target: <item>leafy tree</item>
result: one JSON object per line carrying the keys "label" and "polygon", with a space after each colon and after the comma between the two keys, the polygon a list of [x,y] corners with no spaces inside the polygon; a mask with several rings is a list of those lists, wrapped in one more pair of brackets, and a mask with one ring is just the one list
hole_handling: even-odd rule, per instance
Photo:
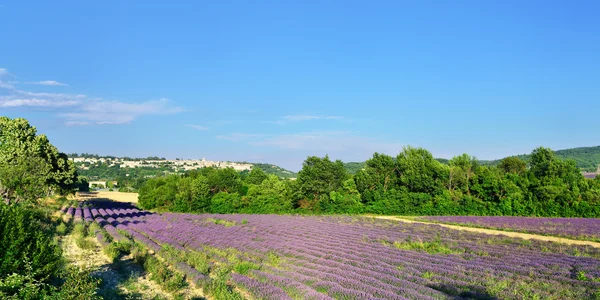
{"label": "leafy tree", "polygon": [[222,192],[229,193],[239,192],[243,186],[239,173],[232,168],[224,168],[222,169],[215,169],[207,174],[208,182],[211,188],[212,193],[215,194]]}
{"label": "leafy tree", "polygon": [[407,188],[411,192],[436,194],[442,190],[447,177],[446,170],[441,163],[434,159],[430,152],[422,148],[414,148],[409,146],[403,148],[402,152],[397,156],[396,161],[397,166],[396,168],[401,185]]}
{"label": "leafy tree", "polygon": [[205,176],[200,175],[193,179],[191,184],[192,202],[190,209],[193,211],[204,212],[208,212],[210,208],[211,202],[211,193],[210,186],[208,180]]}
{"label": "leafy tree", "polygon": [[[63,194],[75,192],[77,186],[77,175],[76,168],[64,153],[60,153],[49,141],[45,135],[37,135],[37,130],[24,119],[12,119],[5,117],[0,117],[0,195],[7,204],[23,201],[25,199],[32,201],[36,200],[35,196],[56,193]],[[15,184],[15,180],[20,180],[23,184]],[[15,174],[16,178],[10,179]],[[35,188],[33,184],[39,185]]]}
{"label": "leafy tree", "polygon": [[239,211],[239,209],[243,207],[243,204],[240,195],[237,193],[232,193],[220,192],[211,198],[211,212],[225,214],[230,213],[234,213]]}
{"label": "leafy tree", "polygon": [[267,179],[267,175],[262,169],[258,168],[253,168],[249,173],[245,181],[250,184],[260,185],[263,181],[263,180]]}
{"label": "leafy tree", "polygon": [[274,175],[269,175],[266,179],[262,181],[260,185],[251,185],[245,198],[248,203],[248,211],[252,213],[282,213],[289,212],[293,208],[287,185],[284,181],[280,180]]}
{"label": "leafy tree", "polygon": [[363,205],[361,201],[361,196],[357,189],[355,182],[351,177],[343,182],[342,188],[338,191],[331,191],[328,199],[320,203],[323,211],[333,213],[359,213],[363,212]]}
{"label": "leafy tree", "polygon": [[545,177],[550,175],[551,167],[552,164],[556,159],[555,153],[551,149],[542,147],[537,147],[539,148],[534,149],[531,154],[530,165],[530,170],[536,177],[540,178]]}
{"label": "leafy tree", "polygon": [[396,187],[398,180],[397,167],[396,163],[392,157],[384,154],[375,153],[372,158],[366,161],[364,169],[359,171],[355,176],[357,190],[362,194],[363,202],[368,203],[380,198],[389,190]]}
{"label": "leafy tree", "polygon": [[[475,169],[478,165],[477,159],[465,153],[461,155],[456,156],[449,161],[449,186],[451,187],[456,186],[462,190],[468,195],[470,195],[470,191],[469,186],[471,178],[474,176]],[[454,181],[454,184],[451,182]],[[449,190],[453,190],[452,188]]]}
{"label": "leafy tree", "polygon": [[323,158],[312,156],[306,159],[303,164],[303,167],[298,174],[298,180],[299,195],[305,202],[305,206],[313,210],[323,196],[328,197],[330,193],[342,187],[343,181],[347,178],[347,174],[343,164],[340,160],[332,162],[327,155]]}
{"label": "leafy tree", "polygon": [[527,167],[527,163],[519,158],[520,157],[512,156],[511,157],[507,157],[501,160],[498,166],[498,168],[504,172],[505,173],[522,174],[526,171]]}

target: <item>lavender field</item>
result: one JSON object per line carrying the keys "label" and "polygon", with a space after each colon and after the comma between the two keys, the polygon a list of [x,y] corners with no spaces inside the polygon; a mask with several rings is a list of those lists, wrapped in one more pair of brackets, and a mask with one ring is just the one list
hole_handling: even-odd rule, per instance
{"label": "lavender field", "polygon": [[102,202],[85,204],[82,208],[64,208],[63,212],[72,215],[76,221],[98,222],[114,241],[132,239],[154,251],[199,286],[207,286],[218,278],[225,278],[229,287],[255,299],[600,299],[600,250],[593,248],[470,233],[444,228],[437,225],[411,224],[365,217],[325,216],[232,215],[159,214],[143,211],[124,203]]}
{"label": "lavender field", "polygon": [[433,216],[431,217],[422,217],[421,220],[450,224],[463,225],[522,232],[546,235],[550,235],[578,239],[596,241],[600,241],[600,219],[592,218],[548,218],[526,217],[509,217],[487,216]]}

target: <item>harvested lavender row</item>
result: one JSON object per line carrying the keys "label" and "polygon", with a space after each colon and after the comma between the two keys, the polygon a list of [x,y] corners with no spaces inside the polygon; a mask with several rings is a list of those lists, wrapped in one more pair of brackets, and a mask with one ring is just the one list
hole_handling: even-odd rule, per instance
{"label": "harvested lavender row", "polygon": [[600,241],[600,219],[588,218],[547,218],[525,217],[466,216],[435,216],[431,217],[422,217],[421,220],[452,224],[467,225],[489,228],[539,234],[589,240]]}
{"label": "harvested lavender row", "polygon": [[103,227],[110,236],[114,241],[122,241],[127,239],[121,235],[113,225],[112,225],[101,217],[98,217],[94,220],[102,227]]}
{"label": "harvested lavender row", "polygon": [[74,220],[77,221],[81,221],[83,218],[82,209],[81,207],[77,207],[75,210],[74,216]]}
{"label": "harvested lavender row", "polygon": [[75,212],[75,208],[73,207],[69,207],[66,212],[67,215],[72,217],[73,216]]}
{"label": "harvested lavender row", "polygon": [[175,268],[182,273],[195,284],[200,286],[201,285],[205,282],[209,280],[209,277],[205,275],[193,268],[189,265],[185,263],[179,262],[174,265]]}
{"label": "harvested lavender row", "polygon": [[83,216],[85,221],[88,222],[92,222],[93,220],[92,214],[89,208],[88,207],[84,207],[83,210]]}
{"label": "harvested lavender row", "polygon": [[256,298],[263,299],[272,299],[291,300],[292,298],[287,295],[282,289],[267,283],[263,283],[255,279],[238,274],[233,274],[232,279],[235,283],[242,286],[247,289],[251,291]]}
{"label": "harvested lavender row", "polygon": [[[282,299],[287,297],[309,299],[436,299],[487,298],[513,299],[535,297],[546,299],[590,299],[600,290],[600,251],[591,247],[562,245],[538,241],[530,241],[451,230],[437,225],[408,224],[362,217],[315,217],[260,215],[229,215],[153,214],[120,204],[111,207],[105,204],[96,211],[117,228],[128,231],[137,240],[146,240],[156,245],[168,245],[183,252],[191,250],[209,252],[213,260],[225,263],[232,257],[224,257],[223,251],[234,251],[236,258],[258,265],[258,269],[245,274],[233,274],[231,280],[256,298],[267,299]],[[176,263],[176,268],[194,281],[205,276],[186,264]]]}

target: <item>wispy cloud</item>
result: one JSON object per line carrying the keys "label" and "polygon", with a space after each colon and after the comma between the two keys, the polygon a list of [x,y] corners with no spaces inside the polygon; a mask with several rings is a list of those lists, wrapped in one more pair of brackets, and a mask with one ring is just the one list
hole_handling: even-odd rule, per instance
{"label": "wispy cloud", "polygon": [[236,142],[244,142],[254,146],[261,146],[292,150],[330,151],[334,152],[339,151],[368,150],[372,153],[377,151],[381,152],[393,150],[392,152],[399,151],[403,145],[399,143],[394,143],[382,142],[374,138],[363,136],[359,134],[348,131],[313,131],[309,132],[278,134],[259,134],[235,133],[217,136],[218,139]]}
{"label": "wispy cloud", "polygon": [[5,68],[0,68],[0,77],[10,76],[11,77],[16,77]]}
{"label": "wispy cloud", "polygon": [[28,82],[24,82],[27,84],[43,85],[48,86],[68,86],[68,84],[61,83],[53,80],[44,80],[46,81]]}
{"label": "wispy cloud", "polygon": [[26,99],[3,99],[3,97],[0,97],[0,107],[30,107],[53,108],[75,106],[79,104],[79,101],[68,100],[62,101],[52,101],[44,99],[38,99],[34,98]]}
{"label": "wispy cloud", "polygon": [[116,101],[109,101],[97,100],[84,103],[79,107],[78,111],[59,114],[69,121],[80,122],[92,122],[99,125],[124,124],[128,123],[139,117],[146,115],[161,115],[178,113],[183,111],[183,108],[171,106],[169,99],[163,98],[162,99],[143,102],[141,103],[127,103]]}
{"label": "wispy cloud", "polygon": [[91,124],[89,122],[81,121],[67,121],[66,123],[65,121],[65,125],[70,126],[83,126]]}
{"label": "wispy cloud", "polygon": [[12,83],[8,82],[4,82],[0,80],[0,88],[5,89],[14,89],[14,85],[13,87]]}
{"label": "wispy cloud", "polygon": [[[53,112],[59,117],[64,119],[66,125],[70,126],[98,124],[98,125],[115,124],[125,124],[143,116],[172,114],[184,111],[181,107],[174,106],[169,99],[165,98],[135,103],[131,103],[113,100],[106,100],[98,98],[91,98],[86,95],[80,94],[51,93],[43,92],[34,92],[18,89],[11,84],[0,81],[0,88],[6,90],[5,94],[0,96],[0,107],[9,108],[18,108],[49,111]],[[38,83],[44,85],[64,85],[54,81],[46,81]],[[6,69],[2,69],[4,73],[7,73]]]}
{"label": "wispy cloud", "polygon": [[199,131],[208,131],[208,128],[204,126],[191,124],[187,124],[184,126],[189,127],[195,129]]}
{"label": "wispy cloud", "polygon": [[283,120],[292,121],[299,121],[318,120],[332,120],[341,119],[344,117],[338,116],[332,116],[312,115],[290,115],[282,117]]}

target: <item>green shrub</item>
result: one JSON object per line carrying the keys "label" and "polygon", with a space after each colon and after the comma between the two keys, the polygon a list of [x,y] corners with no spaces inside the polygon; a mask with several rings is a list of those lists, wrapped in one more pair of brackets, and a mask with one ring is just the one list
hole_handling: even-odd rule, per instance
{"label": "green shrub", "polygon": [[116,247],[115,243],[110,243],[109,245],[104,248],[104,252],[108,257],[111,263],[115,263],[118,259],[121,253],[117,246]]}
{"label": "green shrub", "polygon": [[87,233],[86,227],[84,223],[78,223],[74,225],[73,230],[73,234],[77,237],[84,237],[88,234]]}
{"label": "green shrub", "polygon": [[61,235],[65,235],[66,234],[68,230],[68,226],[63,222],[61,222],[56,228],[56,230],[57,234]]}
{"label": "green shrub", "polygon": [[69,267],[64,271],[62,276],[64,281],[58,290],[50,298],[56,299],[73,300],[77,300],[81,299],[90,300],[101,299],[103,298],[97,295],[98,287],[101,281],[101,280],[92,276],[88,270],[80,270],[74,267]]}
{"label": "green shrub", "polygon": [[88,236],[95,237],[98,232],[102,230],[99,224],[95,222],[92,222],[88,227]]}
{"label": "green shrub", "polygon": [[124,254],[129,254],[131,251],[132,246],[132,242],[128,240],[122,240],[113,243],[118,250]]}
{"label": "green shrub", "polygon": [[255,270],[259,269],[259,265],[256,264],[251,262],[247,262],[243,261],[244,262],[239,262],[234,265],[234,271],[238,273],[243,275],[247,275],[250,270]]}
{"label": "green shrub", "polygon": [[148,252],[145,247],[142,246],[136,243],[132,247],[130,252],[134,261],[135,262],[141,265],[143,265],[145,262],[148,255]]}
{"label": "green shrub", "polygon": [[233,287],[227,284],[227,278],[219,277],[209,281],[204,288],[208,293],[210,295],[215,299],[239,300],[245,299],[238,292],[233,289]]}
{"label": "green shrub", "polygon": [[87,250],[92,249],[93,249],[96,247],[96,243],[95,242],[84,237],[79,237],[75,239],[76,244],[79,248]]}
{"label": "green shrub", "polygon": [[185,277],[181,274],[177,272],[172,272],[173,274],[165,281],[163,285],[166,290],[171,292],[176,291],[187,286],[187,282],[185,281]]}
{"label": "green shrub", "polygon": [[32,269],[37,271],[33,279],[44,281],[57,275],[62,264],[61,248],[53,240],[52,235],[54,228],[44,228],[41,222],[43,216],[34,210],[27,209],[19,205],[8,206],[4,204],[0,204],[0,279],[12,274],[24,274],[27,272],[26,268],[26,262],[30,264]]}
{"label": "green shrub", "polygon": [[193,267],[200,272],[204,274],[209,274],[210,269],[210,265],[208,256],[206,254],[199,252],[190,252],[186,254],[187,262]]}

